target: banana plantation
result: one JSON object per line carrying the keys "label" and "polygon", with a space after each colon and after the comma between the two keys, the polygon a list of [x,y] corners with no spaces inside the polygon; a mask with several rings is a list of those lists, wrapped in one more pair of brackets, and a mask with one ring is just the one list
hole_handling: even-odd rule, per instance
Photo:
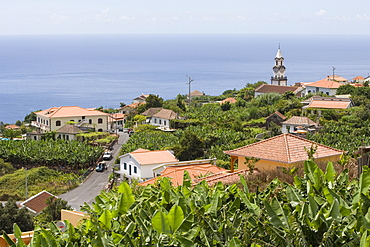
{"label": "banana plantation", "polygon": [[[245,180],[242,176],[240,184],[226,185],[219,183],[212,187],[203,182],[192,187],[189,176],[185,174],[183,186],[172,187],[170,180],[164,178],[155,185],[144,187],[129,186],[126,182],[109,192],[102,192],[92,205],[85,204],[82,210],[89,214],[77,228],[67,222],[67,230],[63,233],[52,223],[49,230],[37,228],[29,246],[203,246],[336,246],[368,246],[370,239],[370,210],[370,171],[367,166],[359,179],[350,180],[346,169],[341,174],[336,174],[332,163],[328,163],[324,171],[319,168],[312,159],[304,163],[304,177],[294,177],[294,184],[284,183],[275,178],[266,189],[251,193]],[[14,229],[18,242],[11,246],[24,246],[21,239],[19,227],[15,224]]]}
{"label": "banana plantation", "polygon": [[97,160],[103,151],[103,147],[93,147],[84,143],[76,141],[68,141],[58,139],[60,140],[42,140],[36,141],[32,140],[22,141],[0,141],[0,156],[4,161],[12,163],[15,166],[22,167],[45,166],[50,168],[70,170],[78,170],[87,168]]}

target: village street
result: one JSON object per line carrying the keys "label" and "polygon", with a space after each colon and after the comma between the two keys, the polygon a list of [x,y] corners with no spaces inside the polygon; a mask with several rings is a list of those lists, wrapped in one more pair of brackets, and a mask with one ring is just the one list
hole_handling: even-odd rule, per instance
{"label": "village street", "polygon": [[100,191],[104,189],[108,183],[108,179],[110,174],[112,173],[112,169],[116,158],[118,156],[121,145],[127,141],[129,137],[129,135],[125,133],[119,132],[119,138],[118,142],[114,145],[114,149],[112,151],[113,158],[106,162],[108,169],[103,172],[97,172],[94,170],[90,176],[78,187],[64,194],[57,196],[67,201],[70,206],[75,210],[79,211],[81,206],[86,202],[86,203],[90,204],[95,201],[95,197],[100,194]]}

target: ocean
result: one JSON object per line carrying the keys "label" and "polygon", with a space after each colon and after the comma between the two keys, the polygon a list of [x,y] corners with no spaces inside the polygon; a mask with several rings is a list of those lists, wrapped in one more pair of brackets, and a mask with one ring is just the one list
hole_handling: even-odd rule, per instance
{"label": "ocean", "polygon": [[219,95],[229,89],[242,89],[246,83],[253,83],[261,80],[269,83],[276,53],[280,44],[289,85],[299,82],[314,82],[332,74],[335,66],[335,73],[350,80],[359,75],[366,77],[370,71],[370,35],[263,35],[241,34],[124,34],[120,35],[46,35],[24,36],[0,36],[0,122],[13,123],[33,111],[52,107],[73,105],[88,107],[118,108],[121,101],[129,105],[134,98],[142,94],[155,94],[165,99],[173,99],[179,94],[188,94],[187,75],[194,80],[191,84],[191,91],[196,90],[201,91],[208,95]]}

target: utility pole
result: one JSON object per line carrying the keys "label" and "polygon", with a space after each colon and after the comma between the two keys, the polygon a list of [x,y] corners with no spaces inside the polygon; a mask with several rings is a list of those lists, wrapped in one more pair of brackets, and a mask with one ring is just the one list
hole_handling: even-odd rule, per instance
{"label": "utility pole", "polygon": [[26,201],[28,198],[28,179],[27,168],[25,168],[25,195]]}
{"label": "utility pole", "polygon": [[187,84],[189,85],[189,95],[188,93],[189,101],[189,107],[190,109],[191,99],[191,94],[190,96],[191,90],[191,82],[195,80],[191,79],[187,74],[186,77],[188,77],[189,80]]}
{"label": "utility pole", "polygon": [[337,68],[334,67],[332,67],[333,73],[333,80],[334,82],[335,70]]}

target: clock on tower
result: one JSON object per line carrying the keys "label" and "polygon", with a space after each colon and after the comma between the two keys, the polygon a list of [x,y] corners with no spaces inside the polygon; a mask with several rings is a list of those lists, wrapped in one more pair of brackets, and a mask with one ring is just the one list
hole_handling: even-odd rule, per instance
{"label": "clock on tower", "polygon": [[287,78],[285,75],[285,71],[286,69],[284,65],[284,59],[281,52],[280,48],[280,44],[275,58],[275,65],[273,68],[273,75],[271,78],[271,85],[287,86]]}

